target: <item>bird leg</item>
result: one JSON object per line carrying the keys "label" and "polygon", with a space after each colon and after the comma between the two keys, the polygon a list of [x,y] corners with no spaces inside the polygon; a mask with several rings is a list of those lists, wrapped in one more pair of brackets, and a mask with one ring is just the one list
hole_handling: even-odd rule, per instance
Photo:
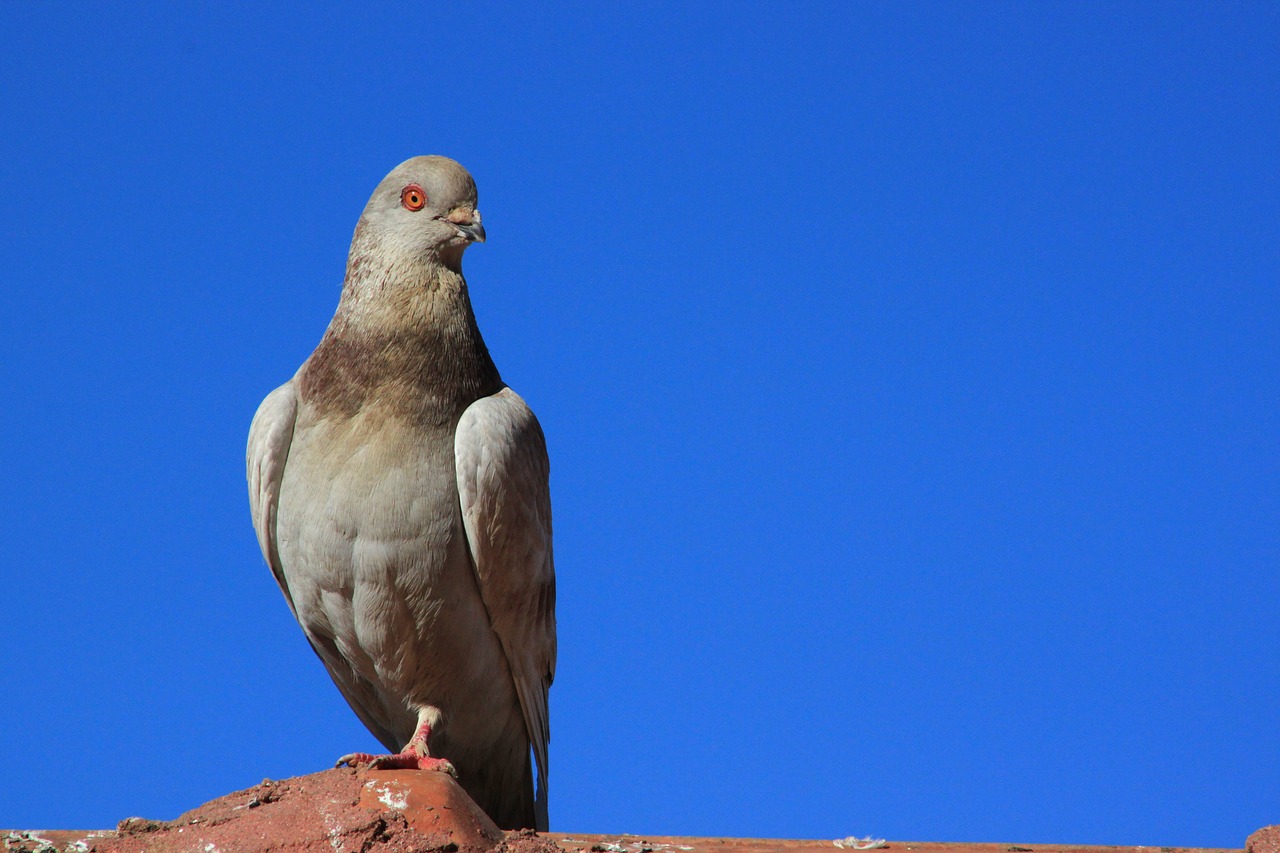
{"label": "bird leg", "polygon": [[409,769],[430,770],[448,773],[456,778],[458,774],[452,763],[444,759],[434,758],[429,755],[428,743],[432,733],[432,728],[430,722],[422,721],[419,725],[413,737],[400,753],[379,756],[367,753],[354,753],[345,755],[338,760],[335,766],[339,767],[345,765],[353,767],[366,765],[371,769]]}

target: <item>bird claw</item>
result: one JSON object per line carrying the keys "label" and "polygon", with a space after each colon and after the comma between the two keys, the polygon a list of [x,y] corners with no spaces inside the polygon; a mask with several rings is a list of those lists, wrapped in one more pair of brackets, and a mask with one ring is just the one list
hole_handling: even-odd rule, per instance
{"label": "bird claw", "polygon": [[418,758],[418,769],[423,770],[427,770],[446,773],[451,776],[456,780],[459,777],[457,771],[453,764],[447,760],[426,757]]}
{"label": "bird claw", "polygon": [[376,756],[366,753],[351,753],[342,756],[335,763],[335,768],[339,768],[345,766],[356,768],[363,764],[371,764],[376,761]]}

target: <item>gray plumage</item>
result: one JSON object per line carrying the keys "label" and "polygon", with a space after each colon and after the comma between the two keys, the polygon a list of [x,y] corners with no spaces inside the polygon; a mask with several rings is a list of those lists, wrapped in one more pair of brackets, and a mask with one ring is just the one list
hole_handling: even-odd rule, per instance
{"label": "gray plumage", "polygon": [[[556,659],[549,469],[543,433],[531,410],[501,379],[477,328],[461,269],[462,252],[474,240],[483,240],[472,177],[452,159],[416,157],[398,166],[377,186],[356,227],[338,309],[317,348],[289,382],[267,395],[251,425],[247,457],[251,511],[261,550],[307,638],[355,713],[390,751],[400,752],[427,727],[421,751],[452,762],[462,785],[502,828],[547,827],[548,694]],[[538,770],[538,791],[534,795],[531,746]]]}

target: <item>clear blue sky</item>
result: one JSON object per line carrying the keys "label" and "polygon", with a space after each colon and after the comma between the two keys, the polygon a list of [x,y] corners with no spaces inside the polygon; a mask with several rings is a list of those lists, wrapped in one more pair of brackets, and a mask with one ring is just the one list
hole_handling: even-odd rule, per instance
{"label": "clear blue sky", "polygon": [[328,767],[339,754],[377,746],[342,701],[288,613],[251,535],[243,473],[244,436],[256,405],[309,355],[335,307],[352,227],[373,186],[409,155],[447,153],[476,175],[489,243],[469,250],[465,266],[481,327],[504,376],[538,411],[552,450],[561,654],[552,700],[551,826],[573,831],[1230,846],[1280,816],[1280,19],[1275,3],[890,3],[809,4],[548,5],[406,4],[355,14],[350,6],[5,4],[0,12],[0,227],[3,486],[0,826],[106,827],[131,814],[165,819],[230,790]]}

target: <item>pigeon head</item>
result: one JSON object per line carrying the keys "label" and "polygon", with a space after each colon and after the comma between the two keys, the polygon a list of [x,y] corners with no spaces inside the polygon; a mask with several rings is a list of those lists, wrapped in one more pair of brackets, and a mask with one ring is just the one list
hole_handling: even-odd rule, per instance
{"label": "pigeon head", "polygon": [[398,255],[407,262],[441,262],[450,267],[457,266],[466,247],[476,241],[484,242],[485,234],[476,205],[477,192],[474,180],[460,164],[447,157],[432,155],[411,158],[393,169],[375,189],[360,218],[353,243],[377,246],[382,252]]}

